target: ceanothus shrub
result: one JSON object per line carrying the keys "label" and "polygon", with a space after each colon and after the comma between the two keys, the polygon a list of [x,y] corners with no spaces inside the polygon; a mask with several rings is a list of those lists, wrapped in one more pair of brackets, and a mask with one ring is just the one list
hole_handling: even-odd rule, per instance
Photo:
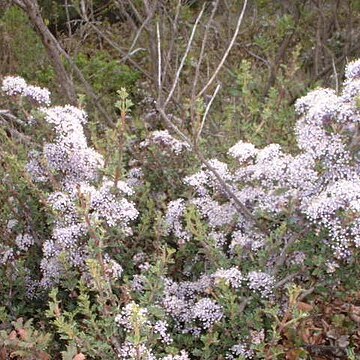
{"label": "ceanothus shrub", "polygon": [[[138,212],[133,203],[125,198],[133,193],[133,189],[124,181],[115,182],[103,176],[104,162],[102,155],[88,145],[83,128],[87,121],[87,116],[84,111],[69,105],[63,106],[50,106],[50,94],[48,90],[33,86],[27,85],[24,79],[17,77],[6,77],[3,82],[2,89],[8,96],[27,97],[34,104],[47,106],[38,109],[44,115],[44,120],[52,129],[54,134],[52,142],[43,144],[42,150],[30,150],[28,163],[26,168],[34,183],[41,187],[47,196],[46,205],[53,215],[54,223],[51,238],[42,240],[42,253],[43,257],[40,265],[42,272],[41,286],[46,288],[58,283],[60,278],[66,276],[66,267],[70,266],[82,270],[86,268],[86,261],[89,256],[88,242],[91,238],[96,246],[100,246],[101,239],[96,230],[101,226],[110,227],[115,227],[128,236],[132,233],[130,222],[138,217]],[[116,277],[121,275],[122,270],[121,266],[107,256],[102,259],[111,270],[111,274]],[[29,247],[31,243],[26,236],[17,237],[17,242],[20,249]]]}
{"label": "ceanothus shrub", "polygon": [[[228,156],[235,159],[228,164],[215,159],[211,160],[211,164],[222,177],[237,197],[256,218],[264,215],[271,222],[284,216],[301,227],[314,230],[320,235],[319,240],[327,243],[333,250],[335,260],[347,260],[360,248],[360,180],[359,149],[360,103],[360,59],[347,65],[343,87],[339,96],[331,89],[316,89],[297,101],[295,107],[300,116],[295,128],[298,150],[295,155],[284,152],[278,144],[271,144],[261,149],[256,148],[253,144],[240,141],[228,150]],[[181,243],[190,241],[191,235],[184,226],[184,216],[187,205],[194,205],[206,221],[210,230],[209,237],[213,237],[218,246],[223,248],[226,239],[230,239],[230,243],[226,250],[229,256],[234,256],[236,247],[251,249],[254,252],[264,247],[267,234],[254,227],[253,223],[238,214],[232,200],[227,200],[214,175],[205,168],[199,172],[185,178],[184,182],[194,189],[194,197],[186,203],[184,199],[178,199],[169,203],[166,219],[169,231]]]}
{"label": "ceanothus shrub", "polygon": [[[239,310],[249,305],[249,312],[277,298],[276,290],[283,284],[276,267],[289,263],[304,266],[306,254],[291,249],[292,242],[300,242],[306,237],[332,249],[329,267],[335,268],[343,261],[350,261],[358,252],[360,245],[360,218],[359,128],[360,126],[360,60],[349,64],[346,69],[346,78],[340,95],[329,89],[316,89],[296,102],[296,110],[300,117],[295,128],[298,149],[292,154],[284,152],[279,144],[272,144],[260,149],[251,144],[240,141],[228,150],[228,163],[213,158],[209,162],[239,201],[247,208],[254,221],[240,214],[212,172],[204,167],[198,172],[185,178],[184,183],[193,191],[189,199],[180,198],[169,202],[164,220],[167,226],[164,242],[176,239],[179,250],[191,244],[204,244],[205,251],[217,250],[214,262],[194,251],[178,267],[175,276],[165,266],[150,265],[144,253],[134,258],[134,263],[140,270],[140,274],[128,274],[124,281],[130,294],[127,301],[119,301],[110,317],[121,338],[116,356],[125,359],[188,359],[194,348],[184,349],[184,344],[195,345],[212,335],[214,328],[219,337],[218,345],[226,359],[255,357],[251,343],[263,342],[266,336],[263,329],[253,328],[246,334],[233,332],[240,317],[250,316]],[[2,89],[8,96],[27,97],[33,105],[39,104],[44,121],[53,129],[53,138],[39,149],[30,149],[26,168],[33,181],[46,196],[45,204],[53,220],[50,239],[42,239],[41,280],[39,285],[46,289],[57,284],[66,273],[69,266],[78,270],[86,275],[86,261],[94,255],[91,246],[102,247],[101,229],[113,228],[127,236],[132,234],[131,222],[140,214],[133,203],[126,198],[133,194],[132,184],[136,184],[141,176],[141,167],[134,169],[133,179],[126,181],[114,181],[104,175],[104,159],[97,151],[89,146],[83,130],[88,118],[84,111],[70,106],[50,106],[50,92],[45,89],[27,85],[24,79],[9,77],[3,81]],[[144,148],[155,143],[175,156],[191,150],[186,144],[173,138],[168,131],[156,131],[140,145]],[[108,255],[100,252],[99,260],[114,278],[119,278],[124,269]],[[35,242],[29,234],[24,233],[14,236],[17,249],[26,253]],[[199,239],[189,224],[189,213],[201,219],[206,239]],[[272,238],[278,236],[281,242],[279,250],[270,252]],[[201,261],[205,258],[206,262],[200,271],[186,267]],[[169,355],[165,349],[168,345],[180,351],[180,355]],[[2,258],[2,263],[10,262],[13,258],[10,250]],[[287,223],[283,234],[278,230],[282,223]],[[9,221],[9,229],[17,226]],[[261,256],[267,260],[260,265]],[[142,336],[134,342],[135,334]],[[280,295],[277,300],[285,300]]]}

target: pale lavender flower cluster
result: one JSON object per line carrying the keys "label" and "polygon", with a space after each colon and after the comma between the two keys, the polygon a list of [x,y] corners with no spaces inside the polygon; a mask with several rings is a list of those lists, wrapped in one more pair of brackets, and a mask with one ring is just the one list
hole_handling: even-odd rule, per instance
{"label": "pale lavender flower cluster", "polygon": [[[283,214],[306,223],[308,227],[316,227],[327,232],[327,239],[319,239],[328,243],[334,250],[335,258],[348,258],[360,244],[359,212],[360,208],[360,172],[358,147],[359,137],[360,110],[358,104],[360,93],[360,59],[347,65],[345,82],[340,96],[330,89],[317,89],[297,101],[295,108],[300,116],[295,129],[300,152],[295,155],[285,153],[279,144],[271,144],[259,150],[252,144],[240,141],[228,150],[228,155],[236,160],[236,167],[232,170],[224,163],[214,159],[209,162],[238,199],[255,218],[259,213],[265,213],[267,218],[275,218]],[[209,226],[210,233],[221,233],[223,238],[232,238],[230,247],[225,250],[233,257],[239,247],[255,252],[265,246],[265,239],[236,209],[233,203],[224,193],[211,171],[204,168],[200,171],[185,178],[184,182],[195,190],[195,196],[187,202],[174,200],[171,204],[178,204],[179,214],[185,213],[187,205],[195,205]],[[173,231],[174,236],[180,238],[184,236],[184,224],[177,222],[178,231]],[[175,210],[170,205],[167,218]],[[186,233],[187,239],[191,239],[191,234]]]}
{"label": "pale lavender flower cluster", "polygon": [[304,262],[306,258],[306,254],[305,253],[300,251],[297,251],[293,253],[290,259],[290,263],[294,265],[302,265]]}
{"label": "pale lavender flower cluster", "polygon": [[183,223],[184,221],[185,210],[186,210],[185,204],[185,200],[181,199],[179,199],[169,202],[165,219],[165,223],[167,227],[167,231],[175,236],[179,240],[179,244],[183,244],[191,239],[191,235],[185,228]]}
{"label": "pale lavender flower cluster", "polygon": [[253,291],[260,294],[262,298],[267,298],[272,294],[274,289],[275,279],[270,275],[263,272],[253,271],[248,274],[247,279],[249,288]]}
{"label": "pale lavender flower cluster", "polygon": [[252,159],[257,155],[258,151],[253,144],[249,143],[246,143],[240,140],[239,142],[229,149],[228,154],[229,155],[237,160],[241,163],[245,163],[250,159]]}
{"label": "pale lavender flower cluster", "polygon": [[23,251],[27,251],[34,243],[34,237],[27,233],[23,233],[25,234],[20,234],[16,236],[15,242],[19,249]]}
{"label": "pale lavender flower cluster", "polygon": [[275,282],[274,277],[263,272],[253,271],[244,275],[236,266],[226,269],[220,268],[210,275],[203,275],[197,280],[176,282],[169,278],[164,278],[164,294],[160,304],[165,311],[172,319],[175,323],[175,329],[181,333],[189,333],[197,336],[201,334],[223,319],[224,315],[222,307],[214,300],[209,295],[218,288],[219,284],[223,282],[235,291],[239,289],[248,289],[264,298],[268,298],[273,293]]}
{"label": "pale lavender flower cluster", "polygon": [[264,235],[251,230],[247,231],[237,230],[232,233],[232,240],[230,246],[231,254],[235,253],[238,248],[248,250],[250,250],[255,253],[260,249],[264,247],[265,243],[265,239]]}
{"label": "pale lavender flower cluster", "polygon": [[211,276],[215,279],[215,284],[221,281],[225,282],[228,285],[235,289],[237,289],[241,287],[243,283],[244,279],[243,275],[237,267],[231,267],[233,268],[225,269],[219,269]]}
{"label": "pale lavender flower cluster", "polygon": [[141,272],[145,272],[149,270],[151,266],[149,262],[145,260],[147,259],[147,257],[145,253],[141,252],[138,253],[133,256],[134,265],[135,264]]}
{"label": "pale lavender flower cluster", "polygon": [[[43,108],[45,122],[51,126],[55,135],[52,142],[44,144],[42,151],[30,151],[27,169],[34,182],[46,183],[47,188],[51,187],[54,191],[48,194],[47,203],[52,208],[55,219],[52,236],[43,242],[43,258],[40,265],[43,273],[42,286],[53,286],[65,273],[64,260],[80,269],[85,269],[85,262],[88,257],[87,241],[90,234],[90,227],[95,227],[101,225],[109,227],[118,227],[126,236],[132,233],[130,222],[136,219],[138,214],[134,204],[124,197],[131,196],[134,192],[130,185],[124,180],[115,182],[101,176],[104,169],[104,161],[102,155],[88,145],[83,126],[87,123],[87,115],[83,110],[68,105]],[[10,95],[27,95],[39,100],[39,96],[35,96],[36,91],[40,94],[50,94],[47,90],[29,86],[20,78],[6,78],[3,83],[3,90]],[[120,278],[122,271],[122,267],[110,258],[107,262],[108,274],[110,278]],[[30,243],[29,238],[19,235],[17,242],[20,249],[28,247]]]}
{"label": "pale lavender flower cluster", "polygon": [[142,169],[139,167],[134,167],[130,169],[130,170],[127,177],[127,183],[131,188],[135,188],[140,186],[143,185],[143,180],[142,180],[144,175]]}
{"label": "pale lavender flower cluster", "polygon": [[201,329],[208,329],[216,323],[220,322],[223,317],[223,312],[222,307],[213,300],[209,298],[202,298],[201,300],[197,301],[192,309],[192,314],[193,320],[200,322]]}
{"label": "pale lavender flower cluster", "polygon": [[0,265],[4,265],[14,260],[15,254],[14,255],[14,250],[10,247],[4,244],[0,246]]}
{"label": "pale lavender flower cluster", "polygon": [[188,151],[190,147],[186,142],[175,139],[167,130],[156,130],[158,131],[153,131],[148,139],[144,141],[139,145],[144,148],[145,148],[151,145],[151,144],[155,144],[160,146],[174,154],[179,155],[186,151]]}
{"label": "pale lavender flower cluster", "polygon": [[127,332],[133,331],[135,327],[139,328],[143,328],[151,326],[151,323],[148,318],[148,313],[147,309],[141,307],[134,302],[130,302],[123,308],[120,314],[115,317],[115,322],[122,328]]}
{"label": "pale lavender flower cluster", "polygon": [[115,280],[120,279],[124,271],[122,266],[108,255],[108,254],[105,253],[103,258],[104,262],[104,266],[105,272],[106,277],[112,280]]}
{"label": "pale lavender flower cluster", "polygon": [[256,330],[251,330],[250,333],[250,340],[252,344],[257,345],[258,345],[264,342],[265,338],[265,333],[264,329],[262,329],[258,331]]}
{"label": "pale lavender flower cluster", "polygon": [[129,341],[127,341],[121,346],[120,351],[118,355],[119,359],[124,360],[139,360],[137,359],[146,360],[156,360],[156,358],[153,353],[152,350],[147,348],[145,344],[142,343],[137,345]]}
{"label": "pale lavender flower cluster", "polygon": [[126,332],[129,333],[136,331],[144,334],[150,332],[150,331],[160,336],[160,340],[163,344],[168,345],[173,342],[172,336],[170,334],[169,329],[169,325],[166,320],[159,320],[154,322],[150,321],[149,316],[148,310],[139,306],[139,305],[134,302],[130,302],[132,303],[127,304],[115,318],[115,321],[118,326]]}
{"label": "pale lavender flower cluster", "polygon": [[207,296],[207,291],[213,287],[213,280],[211,276],[204,275],[194,282],[186,281],[178,283],[170,279],[165,279],[165,286],[164,297],[161,304],[167,314],[171,316],[176,325],[176,329],[183,333],[190,333],[196,336],[207,330],[223,318],[223,311],[221,306]]}
{"label": "pale lavender flower cluster", "polygon": [[30,85],[28,85],[24,79],[20,77],[7,76],[3,79],[1,90],[9,96],[15,96],[17,95],[27,97],[32,100],[36,103],[40,105],[44,105],[48,106],[51,104],[50,97],[50,93],[48,89]]}
{"label": "pale lavender flower cluster", "polygon": [[6,228],[7,232],[11,232],[14,231],[14,230],[18,223],[18,220],[16,219],[9,219],[7,223]]}
{"label": "pale lavender flower cluster", "polygon": [[249,350],[247,346],[241,343],[240,343],[231,347],[225,358],[228,360],[235,360],[241,357],[245,359],[253,359],[253,356],[254,354],[252,350]]}
{"label": "pale lavender flower cluster", "polygon": [[145,286],[146,277],[143,275],[141,275],[135,274],[130,284],[132,291],[137,292],[141,292],[144,290]]}
{"label": "pale lavender flower cluster", "polygon": [[137,218],[138,214],[134,204],[125,198],[121,198],[115,193],[120,191],[120,195],[126,193],[131,194],[133,190],[128,188],[128,185],[120,183],[120,185],[116,189],[114,183],[110,182],[105,179],[99,188],[91,186],[87,183],[82,183],[78,184],[77,193],[86,198],[90,214],[89,216],[90,222],[96,224],[99,220],[105,222],[110,227],[119,226],[125,234],[132,235],[132,230],[128,223]]}
{"label": "pale lavender flower cluster", "polygon": [[169,333],[168,328],[169,326],[167,322],[163,320],[160,320],[155,323],[153,328],[155,333],[159,334],[163,343],[167,345],[171,344],[173,341],[172,337]]}

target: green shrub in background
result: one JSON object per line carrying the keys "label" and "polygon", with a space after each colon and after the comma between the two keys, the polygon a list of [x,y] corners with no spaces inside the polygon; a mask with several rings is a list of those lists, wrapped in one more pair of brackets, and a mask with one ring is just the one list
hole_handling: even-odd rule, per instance
{"label": "green shrub in background", "polygon": [[31,26],[26,16],[23,11],[16,7],[10,7],[0,16],[0,27],[2,35],[0,61],[0,73],[4,75],[16,73],[26,78],[30,81],[35,81],[45,86],[53,86],[53,83],[55,75],[47,57],[45,50],[38,36]]}
{"label": "green shrub in background", "polygon": [[112,94],[114,100],[115,98],[117,89],[124,87],[129,91],[133,91],[137,80],[139,79],[139,74],[128,66],[123,64],[118,60],[114,58],[108,53],[104,51],[95,51],[97,52],[87,54],[81,53],[77,56],[76,63],[90,82],[97,93],[101,93],[105,97]]}

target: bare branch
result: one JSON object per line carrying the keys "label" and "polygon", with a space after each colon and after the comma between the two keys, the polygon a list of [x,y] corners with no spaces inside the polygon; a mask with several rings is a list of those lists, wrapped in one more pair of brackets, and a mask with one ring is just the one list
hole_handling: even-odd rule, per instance
{"label": "bare branch", "polygon": [[[144,22],[142,16],[141,16],[133,2],[130,0],[128,0],[128,2],[130,5],[132,9],[132,10],[136,17],[139,22],[142,23]],[[146,7],[147,3],[144,0],[145,5]],[[148,9],[148,6],[147,7]]]}
{"label": "bare branch", "polygon": [[110,45],[116,50],[132,65],[140,72],[148,78],[148,79],[153,80],[153,77],[136,62],[127,55],[129,54],[107,36],[105,33],[100,30],[91,22],[87,19],[86,18],[83,20],[87,21],[87,24],[100,36]]}
{"label": "bare branch", "polygon": [[334,57],[332,55],[332,65],[334,73],[335,81],[335,88],[337,94],[339,92],[339,88],[338,75],[336,68]]}
{"label": "bare branch", "polygon": [[218,7],[219,0],[218,0],[214,2],[212,11],[209,19],[205,27],[205,30],[201,46],[201,48],[195,72],[195,75],[193,83],[191,99],[192,99],[192,105],[196,104],[195,103],[196,93],[196,88],[198,81],[200,73],[200,70],[204,55],[205,51],[205,48],[211,24],[215,15],[216,11]]}
{"label": "bare branch", "polygon": [[235,30],[235,31],[227,49],[226,50],[219,64],[211,77],[207,83],[197,95],[197,98],[203,95],[207,89],[212,83],[218,74],[223,65],[227,58],[236,40],[236,38],[239,32],[240,28],[245,12],[247,4],[247,0],[245,0],[243,6],[242,10],[239,16]]}
{"label": "bare branch", "polygon": [[165,62],[162,79],[166,79],[168,68],[169,70],[170,64],[170,60],[172,55],[176,37],[177,37],[178,25],[178,20],[180,12],[181,4],[181,0],[178,0],[177,6],[176,7],[175,16],[172,25],[172,34],[171,38],[166,57]]}
{"label": "bare branch", "polygon": [[129,49],[127,54],[122,60],[122,62],[124,62],[134,53],[132,52],[137,42],[139,37],[144,29],[145,28],[149,25],[148,24],[154,15],[155,10],[157,6],[157,0],[151,8],[150,7],[146,18],[143,22],[142,22],[140,27],[136,33],[136,34]]}
{"label": "bare branch", "polygon": [[24,125],[24,121],[21,120],[16,117],[8,110],[0,110],[0,127],[10,134],[13,140],[20,143],[31,144],[33,139],[29,136],[17,130],[15,126],[13,126],[13,124],[22,125],[20,126]]}
{"label": "bare branch", "polygon": [[198,24],[204,12],[205,6],[205,2],[196,20],[191,33],[186,49],[178,69],[176,73],[174,81],[170,91],[163,105],[164,109],[172,97],[175,89],[179,80],[180,75],[185,62],[188,54],[191,48],[192,43],[196,30]]}
{"label": "bare branch", "polygon": [[161,78],[162,74],[162,69],[161,58],[162,60],[161,51],[161,40],[160,35],[159,24],[158,22],[156,23],[157,39],[158,58],[158,92],[159,96],[161,95],[162,87],[162,82]]}
{"label": "bare branch", "polygon": [[198,144],[199,139],[208,113],[213,102],[220,88],[220,84],[218,84],[209,102],[208,103],[203,116],[202,119],[201,124],[195,139],[195,144]]}

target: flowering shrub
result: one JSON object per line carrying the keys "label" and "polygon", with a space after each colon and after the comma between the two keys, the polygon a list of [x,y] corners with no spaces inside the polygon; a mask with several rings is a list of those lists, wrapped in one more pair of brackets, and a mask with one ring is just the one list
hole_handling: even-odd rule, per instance
{"label": "flowering shrub", "polygon": [[[360,113],[358,98],[360,87],[360,61],[349,64],[346,70],[346,78],[342,92],[339,97],[330,89],[319,89],[298,100],[295,106],[300,118],[296,125],[296,133],[299,150],[298,154],[294,155],[284,153],[278,144],[271,144],[262,149],[257,149],[254,145],[240,141],[228,150],[228,155],[236,160],[232,167],[216,159],[211,160],[211,164],[231,188],[241,202],[245,204],[254,217],[266,217],[268,223],[285,216],[295,224],[316,230],[320,234],[319,241],[324,241],[332,248],[336,259],[347,259],[355,254],[359,246],[359,224],[360,186],[358,150]],[[238,246],[255,251],[265,246],[266,232],[254,228],[253,224],[239,215],[232,201],[226,200],[225,195],[214,176],[209,170],[204,169],[199,172],[185,178],[184,182],[193,188],[195,196],[188,202],[196,207],[209,226],[211,234],[216,233],[216,237],[232,239],[228,253],[233,257],[234,249]],[[168,228],[181,242],[189,240],[189,235],[181,224],[185,209],[184,199],[171,201],[168,207],[167,218]],[[224,248],[225,243],[220,243],[220,247]]]}
{"label": "flowering shrub", "polygon": [[[208,166],[182,180],[187,189],[177,200],[164,197],[150,203],[149,209],[142,209],[128,198],[133,197],[140,203],[141,196],[148,197],[146,174],[137,160],[126,178],[118,168],[113,172],[100,149],[91,147],[85,135],[87,116],[83,110],[70,106],[51,106],[49,91],[27,84],[22,78],[4,78],[2,91],[14,99],[27,98],[32,106],[41,106],[29,116],[31,124],[44,122],[49,130],[49,139],[38,149],[28,149],[26,171],[30,183],[41,196],[43,206],[46,210],[47,231],[20,227],[17,218],[6,219],[6,231],[14,246],[2,249],[0,263],[3,268],[22,268],[28,298],[43,299],[44,294],[49,297],[49,308],[46,313],[47,319],[62,339],[52,347],[71,359],[81,353],[95,359],[160,359],[164,360],[281,358],[290,354],[296,348],[300,357],[310,351],[305,338],[295,338],[294,333],[301,330],[308,315],[299,308],[304,290],[314,282],[331,284],[328,274],[357,264],[360,244],[359,102],[360,88],[360,60],[348,65],[343,89],[340,95],[329,89],[317,89],[297,101],[295,106],[299,117],[295,130],[298,148],[293,154],[284,152],[279,144],[271,144],[261,149],[241,140],[227,151],[227,160],[211,159],[209,163],[235,197],[249,211],[245,218]],[[187,144],[177,140],[167,131],[154,131],[139,147],[143,151],[156,145],[170,157],[192,151]],[[146,238],[141,232],[145,225],[153,230],[153,254],[147,248]],[[26,257],[36,260],[32,268],[25,266],[23,262]],[[126,137],[122,133],[120,145],[124,145]]]}
{"label": "flowering shrub", "polygon": [[[42,151],[33,150],[29,152],[29,159],[26,168],[33,182],[42,184],[46,198],[46,204],[53,215],[53,231],[50,239],[42,240],[42,258],[40,266],[43,275],[39,285],[43,287],[50,287],[58,283],[61,277],[66,277],[66,266],[73,266],[81,270],[86,266],[86,259],[90,256],[89,239],[95,242],[96,246],[101,246],[101,240],[97,231],[102,227],[116,227],[126,234],[131,234],[130,221],[137,218],[138,212],[132,202],[128,201],[125,197],[133,194],[132,188],[123,181],[112,182],[103,175],[104,163],[103,157],[93,149],[88,146],[83,127],[87,120],[86,112],[68,105],[63,107],[57,106],[40,109],[44,115],[44,121],[51,126],[54,132],[53,142],[44,144]],[[44,103],[50,105],[49,94],[47,90],[32,86],[28,86],[24,79],[8,77],[3,82],[2,91],[11,96],[27,96],[40,105]],[[27,250],[34,242],[28,234],[17,235],[16,243],[21,250]],[[114,276],[121,273],[121,267],[112,260],[104,259],[112,268]]]}

